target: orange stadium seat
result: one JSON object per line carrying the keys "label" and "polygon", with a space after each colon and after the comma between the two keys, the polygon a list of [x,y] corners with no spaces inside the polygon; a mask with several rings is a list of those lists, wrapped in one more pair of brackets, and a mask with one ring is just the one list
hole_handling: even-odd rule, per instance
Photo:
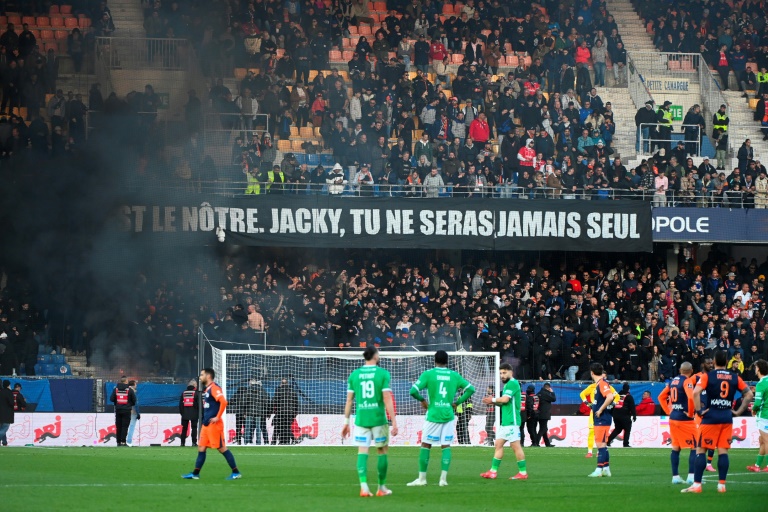
{"label": "orange stadium seat", "polygon": [[353,25],[350,25],[348,28],[351,35],[357,35],[358,33],[358,27]]}
{"label": "orange stadium seat", "polygon": [[41,30],[40,33],[40,38],[45,41],[48,40],[48,41],[53,40],[55,39],[54,32],[51,30]]}
{"label": "orange stadium seat", "polygon": [[299,128],[296,126],[291,126],[290,129],[290,135],[292,138],[296,138],[299,137]]}
{"label": "orange stadium seat", "polygon": [[278,151],[285,153],[286,152],[290,152],[291,150],[291,141],[289,140],[282,140],[282,139],[278,141],[277,146]]}
{"label": "orange stadium seat", "polygon": [[1,25],[4,30],[6,26],[8,21],[7,16],[0,16],[0,27]]}
{"label": "orange stadium seat", "polygon": [[49,17],[45,16],[41,16],[36,18],[36,25],[39,27],[47,27],[51,26],[51,20]]}
{"label": "orange stadium seat", "polygon": [[342,59],[344,62],[348,62],[353,59],[354,51],[348,50],[344,50],[342,53]]}
{"label": "orange stadium seat", "polygon": [[246,77],[247,73],[247,69],[245,68],[235,68],[234,71],[234,75],[235,79],[240,80],[244,79]]}
{"label": "orange stadium seat", "polygon": [[668,63],[668,69],[671,70],[680,70],[681,68],[681,64],[679,60],[669,60]]}
{"label": "orange stadium seat", "polygon": [[58,5],[52,5],[49,10],[49,15],[55,14],[59,14],[60,13],[60,9]]}
{"label": "orange stadium seat", "polygon": [[55,28],[63,28],[64,26],[64,18],[62,17],[52,17],[51,20],[51,26]]}
{"label": "orange stadium seat", "polygon": [[532,64],[532,57],[530,56],[525,56],[524,58],[524,62],[523,64],[525,68],[529,68]]}
{"label": "orange stadium seat", "polygon": [[513,67],[517,67],[518,65],[518,59],[516,56],[512,55],[507,55],[505,61],[507,66]]}
{"label": "orange stadium seat", "polygon": [[69,29],[73,29],[78,27],[78,19],[76,18],[66,18],[65,17],[64,22],[65,27]]}
{"label": "orange stadium seat", "polygon": [[54,36],[56,40],[66,41],[68,37],[68,32],[65,30],[55,30],[54,32]]}
{"label": "orange stadium seat", "polygon": [[21,23],[21,17],[18,15],[8,15],[8,23],[11,23],[15,25],[20,25]]}
{"label": "orange stadium seat", "polygon": [[464,57],[464,55],[460,53],[455,53],[451,55],[451,63],[454,64],[462,64]]}
{"label": "orange stadium seat", "polygon": [[82,17],[84,18],[79,18],[79,26],[80,30],[89,28],[91,25],[91,19],[86,17]]}
{"label": "orange stadium seat", "polygon": [[387,10],[387,6],[386,2],[380,2],[374,2],[374,10],[377,11],[382,12],[386,12]]}
{"label": "orange stadium seat", "polygon": [[72,6],[70,5],[61,5],[60,8],[60,12],[63,14],[71,14],[72,12]]}
{"label": "orange stadium seat", "polygon": [[360,25],[358,28],[359,34],[362,35],[370,36],[372,34],[372,30],[370,26],[368,25]]}
{"label": "orange stadium seat", "polygon": [[305,139],[312,138],[313,136],[313,132],[311,127],[301,127],[300,130],[300,137]]}
{"label": "orange stadium seat", "polygon": [[34,16],[24,16],[22,19],[22,24],[26,24],[34,26],[36,21]]}
{"label": "orange stadium seat", "polygon": [[303,152],[304,150],[305,149],[301,146],[305,142],[299,139],[295,139],[291,141],[291,151],[296,152]]}
{"label": "orange stadium seat", "polygon": [[329,53],[329,60],[332,61],[337,62],[342,60],[342,52],[334,50],[330,50]]}
{"label": "orange stadium seat", "polygon": [[442,13],[445,15],[453,15],[455,11],[454,12],[454,7],[453,5],[449,3],[445,3],[443,6]]}
{"label": "orange stadium seat", "polygon": [[47,53],[49,49],[51,49],[56,53],[60,53],[59,50],[58,44],[54,41],[43,41],[43,49],[44,53]]}

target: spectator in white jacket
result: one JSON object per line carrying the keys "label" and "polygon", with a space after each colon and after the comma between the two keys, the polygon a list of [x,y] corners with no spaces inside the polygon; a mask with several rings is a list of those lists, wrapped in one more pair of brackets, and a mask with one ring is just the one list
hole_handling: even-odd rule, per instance
{"label": "spectator in white jacket", "polygon": [[349,105],[349,118],[352,122],[353,126],[362,118],[361,97],[361,91],[356,91],[353,96],[350,100]]}
{"label": "spectator in white jacket", "polygon": [[422,183],[424,190],[424,197],[433,198],[438,197],[440,192],[445,186],[442,176],[438,172],[437,167],[433,165],[429,174],[426,175]]}
{"label": "spectator in white jacket", "polygon": [[336,163],[326,178],[326,182],[328,185],[328,192],[332,195],[341,195],[344,191],[345,186],[347,182],[345,178],[342,166],[338,163]]}

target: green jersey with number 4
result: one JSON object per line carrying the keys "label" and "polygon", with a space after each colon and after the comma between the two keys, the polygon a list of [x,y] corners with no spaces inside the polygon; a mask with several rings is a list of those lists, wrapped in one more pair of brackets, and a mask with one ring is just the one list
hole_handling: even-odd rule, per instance
{"label": "green jersey with number 4", "polygon": [[508,397],[511,399],[506,403],[500,405],[500,422],[501,426],[519,426],[521,423],[521,417],[520,413],[521,405],[521,389],[519,381],[512,378],[503,386],[502,397]]}
{"label": "green jersey with number 4", "polygon": [[427,421],[435,423],[447,423],[455,418],[453,406],[454,398],[458,389],[462,388],[466,391],[472,389],[472,385],[458,373],[448,368],[442,367],[436,367],[422,373],[412,387],[411,394],[416,397],[420,396],[417,392],[427,388],[429,404],[426,416]]}
{"label": "green jersey with number 4", "polygon": [[355,419],[355,426],[369,428],[388,424],[383,396],[383,392],[387,391],[391,392],[389,371],[374,365],[366,365],[352,372],[348,380],[348,392],[354,393],[356,406]]}
{"label": "green jersey with number 4", "polygon": [[765,402],[768,397],[768,376],[761,378],[757,384],[755,390],[755,396],[752,408],[757,418],[765,420],[768,420],[768,406]]}

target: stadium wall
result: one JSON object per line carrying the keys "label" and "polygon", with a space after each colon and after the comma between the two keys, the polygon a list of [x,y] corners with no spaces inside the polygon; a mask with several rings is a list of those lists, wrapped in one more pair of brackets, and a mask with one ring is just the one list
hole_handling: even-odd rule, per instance
{"label": "stadium wall", "polygon": [[[7,435],[10,446],[89,446],[116,446],[114,419],[113,414],[43,413],[17,413],[16,418]],[[299,415],[293,426],[294,439],[302,446],[341,445],[342,415]],[[133,442],[134,446],[179,446],[181,433],[180,416],[176,414],[144,414],[137,426]],[[555,416],[549,423],[549,436],[554,446],[569,447],[585,447],[588,433],[587,416]],[[670,445],[668,416],[655,417],[639,417],[633,426],[630,444],[637,448],[662,448]],[[397,416],[400,432],[392,441],[392,446],[420,446],[422,430],[424,419],[422,415]],[[758,448],[758,432],[754,417],[735,418],[733,433],[733,448]],[[476,415],[469,420],[469,432],[472,445],[481,446],[486,441],[485,426],[486,418],[482,415]],[[235,415],[227,415],[227,426],[235,425]],[[235,431],[228,427],[228,437],[230,441],[234,438]],[[268,429],[272,439],[272,424],[268,420]]]}

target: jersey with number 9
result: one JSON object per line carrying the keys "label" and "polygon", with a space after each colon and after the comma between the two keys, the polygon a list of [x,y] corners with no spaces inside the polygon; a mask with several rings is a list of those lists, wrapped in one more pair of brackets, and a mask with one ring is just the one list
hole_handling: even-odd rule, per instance
{"label": "jersey with number 9", "polygon": [[413,386],[420,391],[426,388],[428,392],[429,400],[429,404],[426,417],[426,420],[433,423],[446,423],[454,419],[454,413],[453,404],[456,393],[459,388],[467,389],[471,384],[458,373],[448,368],[440,367],[436,367],[422,373]]}
{"label": "jersey with number 9", "polygon": [[390,382],[391,378],[389,371],[378,366],[366,365],[352,372],[348,380],[348,392],[354,393],[356,406],[355,419],[355,425],[368,428],[385,425],[387,424],[386,412],[383,397],[385,391],[391,392]]}
{"label": "jersey with number 9", "polygon": [[742,392],[748,387],[737,373],[729,370],[717,369],[701,376],[697,386],[706,391],[709,401],[707,413],[702,417],[702,424],[726,424],[731,423],[733,418],[732,409],[737,391]]}

